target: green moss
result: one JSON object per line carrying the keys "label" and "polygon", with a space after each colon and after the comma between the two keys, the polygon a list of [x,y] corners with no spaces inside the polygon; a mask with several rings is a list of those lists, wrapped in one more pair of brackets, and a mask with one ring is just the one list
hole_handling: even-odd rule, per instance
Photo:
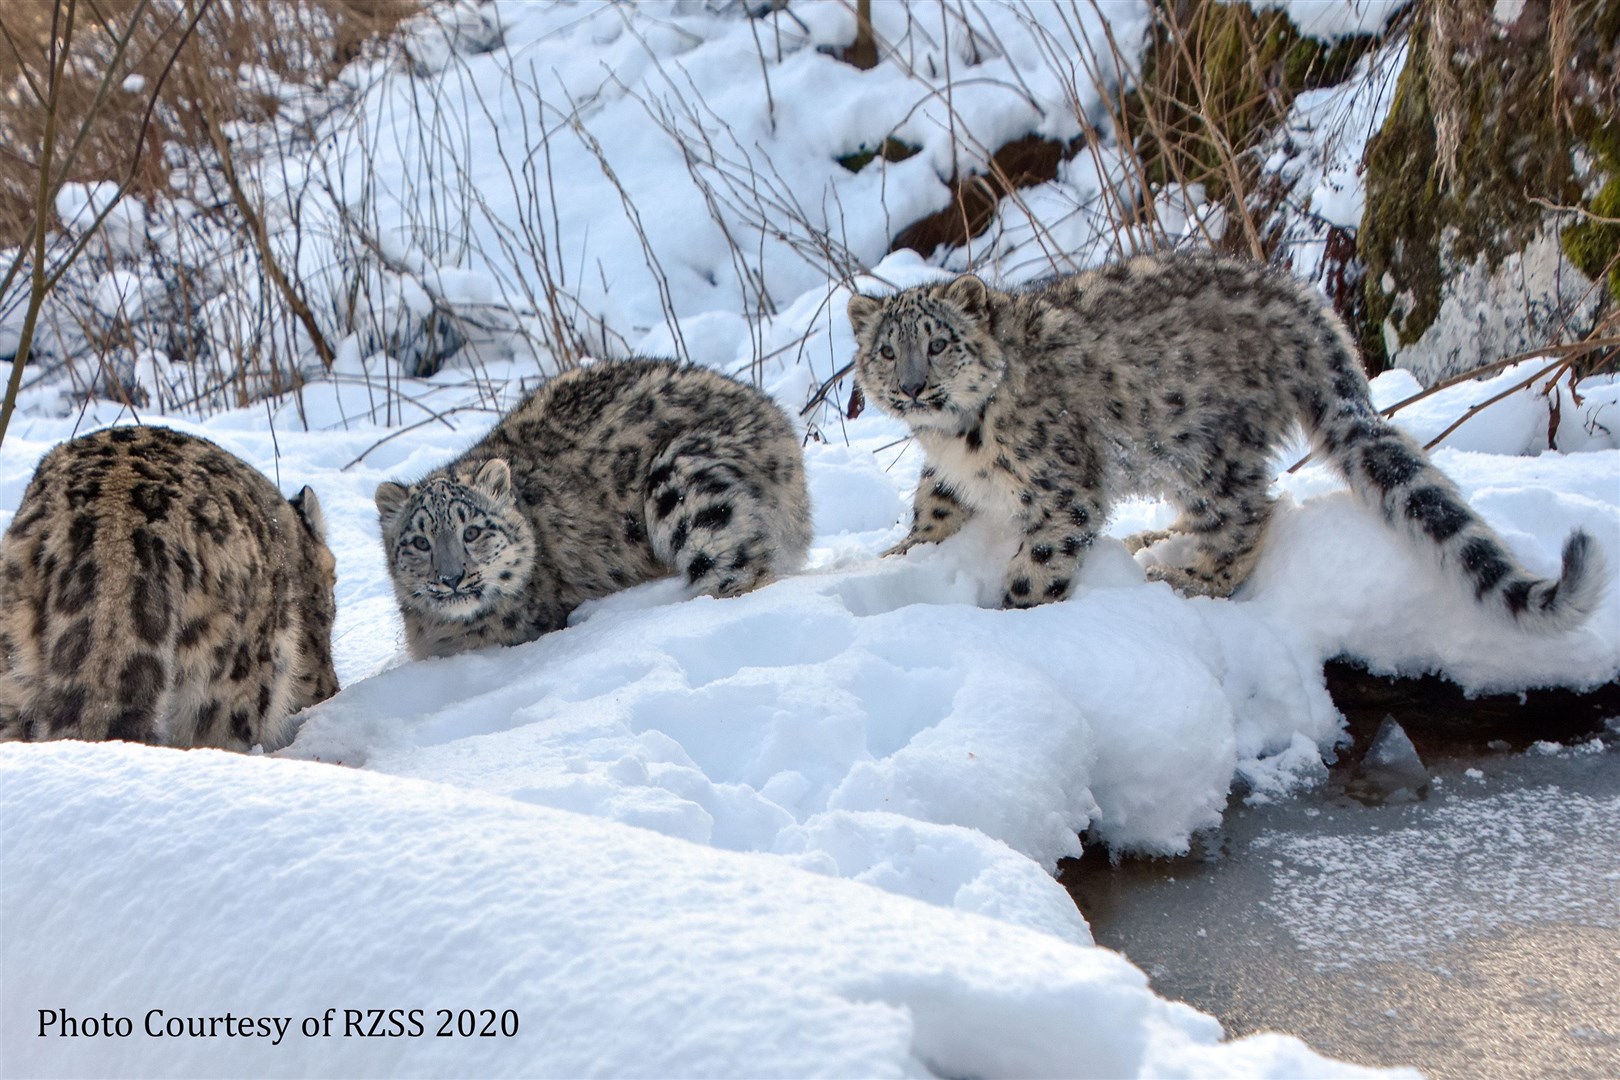
{"label": "green moss", "polygon": [[1595,129],[1587,145],[1593,160],[1596,171],[1607,178],[1586,207],[1590,215],[1565,228],[1560,235],[1562,252],[1582,273],[1593,280],[1605,280],[1611,298],[1620,303],[1620,121],[1612,121]]}
{"label": "green moss", "polygon": [[1218,135],[1237,153],[1257,143],[1280,119],[1287,107],[1266,93],[1268,76],[1278,68],[1304,71],[1314,60],[1308,44],[1303,45],[1282,11],[1259,13],[1247,6],[1218,3],[1193,7],[1176,23],[1177,14],[1164,7],[1143,64],[1143,75],[1126,102],[1127,119],[1138,136],[1135,147],[1150,182],[1161,186],[1184,180],[1204,184],[1212,199],[1224,197],[1230,184]]}
{"label": "green moss", "polygon": [[1610,171],[1620,170],[1620,121],[1611,121],[1594,129],[1588,142],[1589,148],[1599,166]]}
{"label": "green moss", "polygon": [[897,138],[891,136],[885,138],[877,149],[869,149],[863,145],[861,149],[836,159],[838,163],[852,173],[857,173],[867,165],[879,158],[892,163],[906,160],[919,152],[920,147],[911,145]]}
{"label": "green moss", "polygon": [[1575,267],[1592,280],[1605,280],[1610,296],[1620,303],[1620,223],[1620,181],[1620,171],[1616,171],[1593,199],[1589,208],[1593,217],[1584,219],[1564,229],[1561,235],[1561,246],[1565,255]]}
{"label": "green moss", "polygon": [[[1586,180],[1575,175],[1576,151],[1596,160],[1613,177],[1620,131],[1603,102],[1555,99],[1553,50],[1545,23],[1524,22],[1511,33],[1498,33],[1489,4],[1431,0],[1414,17],[1409,52],[1388,118],[1369,146],[1366,164],[1367,202],[1358,240],[1364,262],[1367,320],[1358,330],[1369,357],[1383,356],[1385,319],[1392,323],[1401,346],[1418,341],[1439,313],[1447,266],[1483,258],[1492,271],[1546,227],[1547,205],[1582,205]],[[1614,235],[1593,222],[1565,229],[1562,244],[1576,266],[1591,265]],[[1600,71],[1614,57],[1614,40],[1588,25],[1576,43],[1575,63],[1581,70]],[[1457,20],[1452,39],[1468,43],[1445,51],[1449,70],[1433,70],[1429,42],[1437,17]],[[1436,115],[1456,126],[1455,164],[1448,184],[1441,185],[1442,147],[1436,133]],[[1449,98],[1440,89],[1442,80],[1453,90]]]}
{"label": "green moss", "polygon": [[[1382,325],[1398,301],[1407,305],[1403,323],[1426,328],[1438,313],[1440,293],[1438,207],[1441,197],[1434,165],[1438,145],[1431,117],[1427,78],[1423,65],[1408,61],[1399,77],[1388,117],[1367,149],[1365,205],[1357,250],[1367,268],[1365,280],[1367,318],[1358,335],[1370,369],[1388,367]],[[1422,26],[1413,30],[1408,56],[1419,54],[1424,46]]]}

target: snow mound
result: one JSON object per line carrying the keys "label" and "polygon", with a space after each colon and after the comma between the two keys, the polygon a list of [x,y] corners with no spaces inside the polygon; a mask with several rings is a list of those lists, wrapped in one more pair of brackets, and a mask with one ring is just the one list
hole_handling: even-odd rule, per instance
{"label": "snow mound", "polygon": [[[1225,1044],[1213,1019],[1153,996],[1142,973],[1115,954],[795,870],[771,858],[720,852],[615,824],[437,785],[300,763],[104,743],[0,747],[0,804],[8,824],[0,848],[7,925],[0,961],[8,977],[0,1028],[0,1056],[9,1075],[383,1075],[914,1076],[1363,1075],[1320,1058],[1295,1039],[1266,1035]],[[129,1037],[40,1036],[41,1009],[132,1020]],[[150,1035],[174,1019],[225,1016],[264,1018],[263,1037]],[[439,1037],[440,1010],[467,1010],[516,1015],[514,1035]],[[345,1010],[402,1009],[395,1038],[344,1036]],[[73,869],[72,902],[63,902],[64,867]],[[335,1008],[331,1036],[319,1028]]]}
{"label": "snow mound", "polygon": [[[1080,851],[1077,834],[1088,828],[1115,846],[1165,853],[1184,851],[1191,833],[1218,824],[1239,759],[1252,769],[1302,736],[1325,748],[1339,736],[1339,719],[1323,689],[1319,666],[1241,607],[1186,604],[1164,588],[1142,586],[1142,574],[1117,542],[1101,546],[1082,577],[1085,594],[1072,603],[1012,614],[978,606],[997,585],[1005,544],[977,528],[950,545],[895,559],[809,573],[732,601],[688,600],[674,583],[654,583],[587,606],[567,630],[516,648],[407,665],[358,683],[312,712],[288,754],[450,783],[631,823],[716,847],[784,852],[816,870],[881,875],[904,891],[946,903],[992,896],[984,881],[1022,877],[1008,859],[1047,868]],[[1086,940],[1060,888],[1047,879],[994,900],[1001,916],[1076,940]]]}

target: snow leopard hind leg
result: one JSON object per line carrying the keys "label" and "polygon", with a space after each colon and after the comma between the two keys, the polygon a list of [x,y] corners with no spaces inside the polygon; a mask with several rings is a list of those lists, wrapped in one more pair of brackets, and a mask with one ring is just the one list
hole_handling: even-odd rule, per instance
{"label": "snow leopard hind leg", "polygon": [[1194,558],[1189,566],[1151,566],[1145,571],[1150,581],[1163,581],[1188,596],[1228,597],[1247,579],[1258,561],[1275,502],[1268,493],[1272,477],[1266,462],[1247,463],[1229,461],[1220,469],[1220,482],[1214,489],[1180,503],[1181,517],[1167,530],[1156,530],[1131,537],[1126,543],[1147,538],[1149,543],[1179,535],[1188,535],[1194,540]]}
{"label": "snow leopard hind leg", "polygon": [[1168,528],[1143,530],[1126,536],[1123,541],[1128,553],[1134,556],[1140,551],[1184,533],[1188,531],[1183,518]]}
{"label": "snow leopard hind leg", "polygon": [[725,598],[750,592],[801,566],[811,538],[808,498],[800,452],[793,436],[761,438],[760,433],[745,431],[729,433],[690,433],[677,439],[654,459],[648,478],[645,510],[649,540],[656,558],[684,578],[695,593]]}

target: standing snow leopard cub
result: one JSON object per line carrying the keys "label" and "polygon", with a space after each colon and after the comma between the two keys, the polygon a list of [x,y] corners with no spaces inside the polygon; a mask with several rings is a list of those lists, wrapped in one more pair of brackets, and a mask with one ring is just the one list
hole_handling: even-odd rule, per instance
{"label": "standing snow leopard cub", "polygon": [[1140,534],[1127,542],[1133,551],[1175,533],[1190,534],[1196,551],[1192,566],[1148,568],[1148,576],[1191,594],[1227,596],[1255,566],[1271,512],[1272,454],[1300,424],[1361,498],[1467,580],[1477,599],[1530,629],[1552,631],[1577,626],[1597,604],[1604,580],[1602,554],[1585,531],[1573,531],[1564,546],[1560,579],[1547,582],[1527,573],[1420,448],[1373,407],[1356,352],[1344,325],[1307,286],[1262,266],[1206,255],[1149,257],[1048,281],[1021,291],[998,291],[970,275],[877,299],[856,295],[848,303],[858,345],[857,378],[867,398],[911,427],[926,456],[909,535],[890,554],[951,536],[976,512],[1015,522],[1023,539],[1004,577],[1003,607],[1027,607],[1063,598],[1117,498],[1131,494],[1163,495],[1182,511],[1173,529]]}
{"label": "standing snow leopard cub", "polygon": [[60,444],[42,459],[0,548],[0,739],[128,740],[183,747],[206,746],[246,751],[257,744],[274,751],[291,739],[287,717],[338,692],[331,654],[336,564],[324,541],[324,519],[309,487],[289,501],[258,471],[211,442],[164,428],[123,426],[107,429]]}
{"label": "standing snow leopard cub", "polygon": [[385,550],[413,658],[445,656],[480,647],[523,643],[565,625],[569,613],[583,601],[677,572],[698,592],[727,598],[758,588],[802,562],[812,533],[799,441],[789,420],[764,393],[706,369],[664,361],[604,361],[556,377],[517,406],[468,452],[410,487],[385,481],[375,492]]}

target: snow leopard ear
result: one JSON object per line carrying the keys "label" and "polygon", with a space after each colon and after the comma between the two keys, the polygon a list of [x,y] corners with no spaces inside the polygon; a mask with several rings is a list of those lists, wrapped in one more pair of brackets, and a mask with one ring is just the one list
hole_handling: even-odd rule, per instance
{"label": "snow leopard ear", "polygon": [[861,332],[876,319],[883,305],[881,300],[856,293],[850,297],[847,310],[850,321],[857,334]]}
{"label": "snow leopard ear", "polygon": [[944,299],[974,318],[981,317],[989,307],[988,287],[978,276],[967,274],[958,277],[947,285],[941,293]]}
{"label": "snow leopard ear", "polygon": [[499,503],[507,501],[512,497],[511,475],[507,461],[500,458],[491,458],[480,467],[473,480],[472,486],[478,491]]}
{"label": "snow leopard ear", "polygon": [[386,522],[394,518],[403,507],[409,496],[409,490],[402,485],[392,482],[382,482],[375,491],[374,499],[381,519]]}
{"label": "snow leopard ear", "polygon": [[289,502],[298,513],[315,538],[324,542],[326,538],[326,523],[323,510],[313,490],[306,484]]}

